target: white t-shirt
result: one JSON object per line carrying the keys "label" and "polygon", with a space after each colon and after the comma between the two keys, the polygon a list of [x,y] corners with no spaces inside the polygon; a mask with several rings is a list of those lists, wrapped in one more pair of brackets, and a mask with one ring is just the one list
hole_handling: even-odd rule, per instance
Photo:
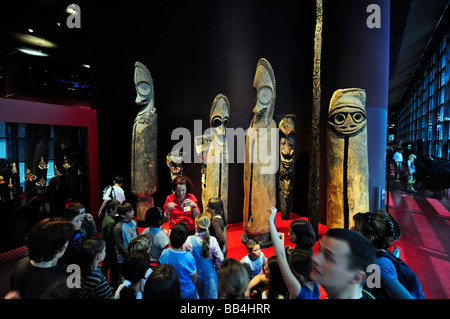
{"label": "white t-shirt", "polygon": [[[117,200],[122,204],[125,200],[125,194],[123,190],[120,186],[112,186],[112,188],[109,188],[104,194],[102,199],[107,201],[112,199],[116,199]],[[112,194],[113,190],[114,192],[113,197]]]}

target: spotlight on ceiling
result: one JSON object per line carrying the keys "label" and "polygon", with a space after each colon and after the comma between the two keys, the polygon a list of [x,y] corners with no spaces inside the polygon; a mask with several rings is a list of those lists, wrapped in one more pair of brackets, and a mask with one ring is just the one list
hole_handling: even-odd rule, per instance
{"label": "spotlight on ceiling", "polygon": [[49,56],[48,54],[44,53],[41,51],[36,50],[32,49],[22,48],[18,48],[17,50],[23,53],[35,56],[39,56],[44,57]]}
{"label": "spotlight on ceiling", "polygon": [[17,39],[28,44],[34,45],[47,48],[53,48],[57,46],[56,44],[50,41],[43,38],[34,36],[27,34],[18,33],[15,36]]}

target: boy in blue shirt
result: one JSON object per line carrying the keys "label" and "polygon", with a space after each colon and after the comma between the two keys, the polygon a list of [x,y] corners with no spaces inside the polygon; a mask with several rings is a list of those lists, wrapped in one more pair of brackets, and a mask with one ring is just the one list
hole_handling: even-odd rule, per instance
{"label": "boy in blue shirt", "polygon": [[262,270],[267,261],[267,259],[262,251],[261,252],[260,245],[253,239],[248,239],[246,245],[247,250],[249,254],[242,258],[240,262],[245,266],[249,275],[250,280],[257,275],[262,274]]}
{"label": "boy in blue shirt", "polygon": [[184,299],[200,299],[196,290],[195,283],[197,279],[197,271],[195,259],[190,252],[184,251],[183,246],[189,234],[189,233],[186,223],[180,222],[175,224],[170,233],[170,247],[162,252],[159,260],[161,264],[170,264],[174,266],[178,273],[180,284],[181,294]]}

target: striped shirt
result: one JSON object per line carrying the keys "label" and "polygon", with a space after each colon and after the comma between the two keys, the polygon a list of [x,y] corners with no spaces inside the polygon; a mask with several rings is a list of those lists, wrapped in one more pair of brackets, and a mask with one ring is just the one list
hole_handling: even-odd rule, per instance
{"label": "striped shirt", "polygon": [[112,293],[111,288],[108,284],[106,278],[101,271],[101,268],[96,268],[89,273],[86,277],[81,279],[81,288],[79,298],[82,299],[115,299]]}

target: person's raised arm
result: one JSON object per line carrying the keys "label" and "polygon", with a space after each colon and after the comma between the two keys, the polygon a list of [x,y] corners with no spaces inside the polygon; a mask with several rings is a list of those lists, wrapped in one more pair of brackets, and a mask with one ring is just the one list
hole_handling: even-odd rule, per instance
{"label": "person's raised arm", "polygon": [[272,213],[269,218],[269,224],[270,232],[275,253],[280,269],[282,276],[287,287],[289,292],[290,298],[293,299],[297,298],[301,290],[301,285],[297,279],[292,272],[288,263],[283,245],[278,235],[277,230],[275,226],[275,219],[277,211],[276,207],[270,207],[268,211]]}

